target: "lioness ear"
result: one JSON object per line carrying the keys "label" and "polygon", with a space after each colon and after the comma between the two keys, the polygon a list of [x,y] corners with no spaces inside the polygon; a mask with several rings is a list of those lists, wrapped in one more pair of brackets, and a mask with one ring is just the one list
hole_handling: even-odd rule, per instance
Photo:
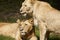
{"label": "lioness ear", "polygon": [[33,18],[29,19],[29,22],[32,23],[33,23]]}
{"label": "lioness ear", "polygon": [[34,4],[37,0],[30,0],[30,3]]}
{"label": "lioness ear", "polygon": [[20,19],[17,19],[17,23],[20,23]]}

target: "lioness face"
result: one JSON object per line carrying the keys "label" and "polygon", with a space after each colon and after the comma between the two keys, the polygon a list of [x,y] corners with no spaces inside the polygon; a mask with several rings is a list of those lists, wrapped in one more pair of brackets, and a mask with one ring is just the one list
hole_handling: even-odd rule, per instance
{"label": "lioness face", "polygon": [[32,13],[33,11],[33,6],[32,8],[33,4],[32,5],[31,0],[26,0],[22,3],[22,7],[20,8],[20,12],[23,14],[28,13]]}
{"label": "lioness face", "polygon": [[27,20],[22,22],[21,21],[20,30],[22,35],[25,35],[32,30],[32,27],[33,25],[31,20]]}

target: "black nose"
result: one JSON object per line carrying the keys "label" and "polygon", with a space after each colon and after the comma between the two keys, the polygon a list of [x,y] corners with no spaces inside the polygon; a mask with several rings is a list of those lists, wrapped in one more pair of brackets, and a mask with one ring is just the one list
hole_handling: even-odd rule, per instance
{"label": "black nose", "polygon": [[28,33],[26,32],[21,32],[24,33]]}
{"label": "black nose", "polygon": [[23,33],[27,34],[27,32],[20,32]]}

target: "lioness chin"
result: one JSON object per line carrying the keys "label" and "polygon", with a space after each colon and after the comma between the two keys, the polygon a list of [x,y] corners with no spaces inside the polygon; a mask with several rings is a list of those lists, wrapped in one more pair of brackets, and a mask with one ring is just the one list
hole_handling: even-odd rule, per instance
{"label": "lioness chin", "polygon": [[[27,14],[31,14],[32,12],[34,20],[38,21],[36,22],[39,26],[40,36],[40,40],[45,40],[43,39],[47,40],[50,33],[52,32],[56,33],[60,33],[60,11],[57,10],[52,7],[51,6],[49,3],[36,0],[25,0],[22,4],[22,8],[21,6],[20,11],[23,15],[23,13]],[[35,23],[34,22],[34,24],[35,24]]]}

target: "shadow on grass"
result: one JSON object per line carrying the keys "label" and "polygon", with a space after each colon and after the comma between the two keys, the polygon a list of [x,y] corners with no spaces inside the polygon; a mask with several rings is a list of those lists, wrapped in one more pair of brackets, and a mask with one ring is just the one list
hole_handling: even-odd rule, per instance
{"label": "shadow on grass", "polygon": [[0,40],[16,40],[14,38],[7,36],[0,35]]}
{"label": "shadow on grass", "polygon": [[[60,37],[54,36],[51,37],[50,36],[48,40],[60,40]],[[39,40],[39,37],[37,35],[38,40]]]}
{"label": "shadow on grass", "polygon": [[50,37],[49,36],[49,40],[60,40],[60,37],[54,36]]}
{"label": "shadow on grass", "polygon": [[[52,35],[50,35],[48,40],[60,40],[60,35],[50,34]],[[39,28],[37,27],[35,27],[35,33],[38,39],[39,40]]]}

